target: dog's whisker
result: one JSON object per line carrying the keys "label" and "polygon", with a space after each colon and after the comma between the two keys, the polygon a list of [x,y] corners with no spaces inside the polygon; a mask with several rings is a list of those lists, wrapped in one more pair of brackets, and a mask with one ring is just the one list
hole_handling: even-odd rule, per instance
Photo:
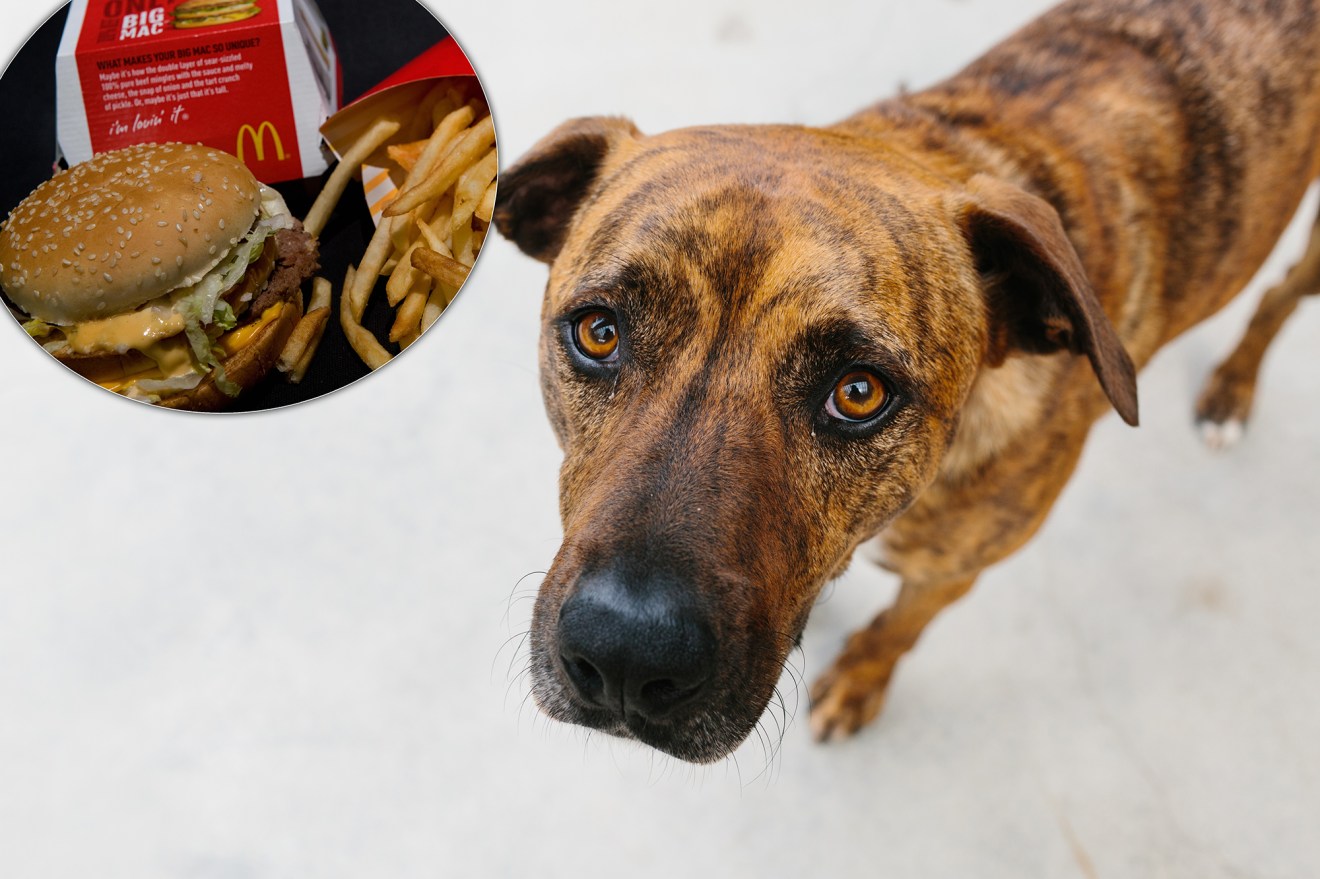
{"label": "dog's whisker", "polygon": [[[781,756],[786,733],[800,706],[800,699],[802,675],[792,664],[793,653],[803,653],[796,645],[788,651],[781,664],[781,671],[786,671],[794,685],[795,703],[792,713],[788,709],[783,694],[777,684],[773,688],[771,697],[753,729],[762,750],[764,761],[762,769],[745,784],[751,784],[764,776],[767,786],[772,784]],[[776,726],[775,734],[771,734],[766,724],[767,719]],[[776,633],[782,638],[789,640],[785,633]]]}
{"label": "dog's whisker", "polygon": [[774,689],[774,698],[773,703],[779,712],[779,718],[777,722],[779,729],[779,741],[778,745],[781,746],[791,721],[781,692],[777,685]]}
{"label": "dog's whisker", "polygon": [[[801,692],[806,689],[806,656],[800,645],[796,645],[786,655],[781,665],[782,671],[787,673],[793,683],[795,702],[792,714],[795,717],[800,707]],[[793,663],[794,653],[802,658],[802,669],[796,668]]]}
{"label": "dog's whisker", "polygon": [[[521,734],[522,718],[525,711],[533,697],[531,690],[529,689],[520,702],[516,717],[517,729]],[[540,713],[535,711],[533,704],[532,725],[535,731],[535,722]]]}
{"label": "dog's whisker", "polygon": [[[784,731],[784,727],[782,719],[782,705],[777,703],[780,698],[777,686],[774,691],[774,695],[768,705],[764,715],[775,725],[777,735],[773,738],[777,741],[782,741]],[[775,708],[779,709],[778,714]],[[767,727],[767,737],[769,732]]]}
{"label": "dog's whisker", "polygon": [[779,739],[776,743],[775,754],[776,758],[780,757],[783,751],[783,747],[787,732],[792,723],[794,718],[789,714],[780,691],[776,687],[776,695],[781,717],[781,723]]}
{"label": "dog's whisker", "polygon": [[583,739],[583,763],[586,764],[587,760],[588,752],[593,732],[595,731],[587,727],[585,736]]}
{"label": "dog's whisker", "polygon": [[760,722],[759,725],[762,735],[762,744],[763,766],[757,776],[752,779],[752,784],[766,774],[773,760],[774,750],[773,738],[764,722]]}
{"label": "dog's whisker", "polygon": [[772,750],[768,744],[769,739],[768,734],[763,730],[763,721],[758,721],[755,727],[755,731],[762,750],[763,764],[761,770],[741,787],[745,790],[749,786],[764,776],[771,765],[773,757]]}
{"label": "dog's whisker", "polygon": [[[531,633],[530,629],[522,634],[521,639],[511,655],[508,667],[506,671],[506,677],[514,675],[514,668],[519,656],[523,652]],[[531,658],[528,654],[527,661],[527,670],[530,671],[530,664]]]}
{"label": "dog's whisker", "polygon": [[530,599],[534,600],[538,593],[538,589],[520,589],[509,596],[505,617],[506,621],[514,606]]}
{"label": "dog's whisker", "polygon": [[[494,676],[494,670],[500,659],[501,654],[516,640],[520,639],[526,639],[530,630],[512,634],[502,642],[492,660],[490,674],[492,681]],[[511,663],[516,661],[518,654],[521,649],[521,641],[514,649]]]}
{"label": "dog's whisker", "polygon": [[[773,764],[777,763],[781,756],[784,742],[791,720],[789,716],[780,689],[776,686],[774,690],[774,706],[778,708],[779,716],[777,721],[778,733],[770,759]],[[773,779],[774,769],[772,764],[770,769],[770,775],[767,779],[767,784]]]}
{"label": "dog's whisker", "polygon": [[[548,575],[548,571],[531,571],[518,578],[511,589],[509,594],[506,599],[506,608],[503,620],[507,624],[514,597],[518,594],[521,586],[530,577],[539,576],[543,577]],[[527,590],[534,594],[537,590]]]}
{"label": "dog's whisker", "polygon": [[[504,694],[504,703],[507,705],[510,694],[522,688],[528,678],[532,673],[532,668],[529,660],[517,673],[511,675],[506,687]],[[531,688],[528,688],[528,694],[532,693]]]}
{"label": "dog's whisker", "polygon": [[[510,681],[506,687],[504,698],[505,705],[507,705],[509,695],[521,686],[532,672],[532,669],[528,666],[517,673]],[[532,695],[530,688],[527,695]]]}
{"label": "dog's whisker", "polygon": [[510,591],[511,596],[527,578],[534,576],[544,576],[548,575],[548,571],[531,571],[519,577]]}

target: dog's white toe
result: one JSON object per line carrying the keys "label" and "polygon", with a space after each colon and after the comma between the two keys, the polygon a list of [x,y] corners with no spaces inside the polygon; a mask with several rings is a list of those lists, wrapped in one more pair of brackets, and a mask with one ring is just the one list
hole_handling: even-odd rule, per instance
{"label": "dog's white toe", "polygon": [[1241,420],[1231,419],[1222,423],[1207,421],[1200,422],[1202,440],[1209,449],[1216,451],[1225,451],[1239,444],[1245,433],[1245,425]]}

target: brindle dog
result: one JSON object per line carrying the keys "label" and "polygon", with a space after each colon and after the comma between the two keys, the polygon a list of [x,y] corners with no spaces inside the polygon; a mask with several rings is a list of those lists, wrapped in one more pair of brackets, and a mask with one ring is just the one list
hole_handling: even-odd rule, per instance
{"label": "brindle dog", "polygon": [[[822,585],[843,571],[857,546],[876,536],[903,585],[894,605],[857,633],[812,690],[811,728],[822,740],[850,735],[877,715],[895,665],[935,615],[1035,533],[1074,468],[1091,424],[1112,405],[1128,424],[1137,424],[1136,370],[1162,345],[1227,304],[1263,263],[1320,168],[1320,0],[1076,0],[1049,12],[944,84],[875,105],[831,127],[715,126],[644,136],[624,118],[574,119],[551,133],[502,178],[496,223],[525,253],[550,264],[540,353],[545,404],[565,452],[560,482],[565,541],[538,594],[531,629],[532,692],[549,716],[637,739],[685,760],[711,761],[730,753],[755,726]],[[1265,299],[1243,342],[1211,378],[1197,412],[1216,442],[1245,422],[1264,348],[1301,296],[1320,289],[1320,232],[1302,261]]]}

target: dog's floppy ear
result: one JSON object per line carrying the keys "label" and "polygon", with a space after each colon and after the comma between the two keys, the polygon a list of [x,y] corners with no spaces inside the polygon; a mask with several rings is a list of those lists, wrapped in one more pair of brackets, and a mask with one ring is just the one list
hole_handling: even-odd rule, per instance
{"label": "dog's floppy ear", "polygon": [[1138,405],[1135,369],[1114,328],[1097,299],[1054,207],[1014,185],[984,174],[976,174],[966,186],[970,199],[964,204],[961,221],[986,286],[990,324],[989,362],[996,365],[1015,350],[1044,354],[1063,349],[1086,355],[1111,403],[1128,425],[1138,424]]}
{"label": "dog's floppy ear", "polygon": [[563,244],[567,229],[583,199],[596,179],[608,154],[625,140],[640,137],[640,133],[630,120],[618,117],[588,117],[566,121],[533,146],[523,158],[500,178],[497,204],[493,218],[498,230],[528,255],[547,263],[554,260]]}

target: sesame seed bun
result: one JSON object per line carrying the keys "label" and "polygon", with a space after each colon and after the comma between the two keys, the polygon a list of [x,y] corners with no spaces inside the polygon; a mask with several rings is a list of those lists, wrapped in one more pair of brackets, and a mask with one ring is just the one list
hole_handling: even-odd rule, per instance
{"label": "sesame seed bun", "polygon": [[127,311],[194,281],[219,263],[255,222],[261,198],[258,182],[237,158],[209,147],[181,144],[147,144],[107,153],[60,173],[40,186],[12,212],[0,233],[0,283],[12,302],[33,317],[62,327]]}

